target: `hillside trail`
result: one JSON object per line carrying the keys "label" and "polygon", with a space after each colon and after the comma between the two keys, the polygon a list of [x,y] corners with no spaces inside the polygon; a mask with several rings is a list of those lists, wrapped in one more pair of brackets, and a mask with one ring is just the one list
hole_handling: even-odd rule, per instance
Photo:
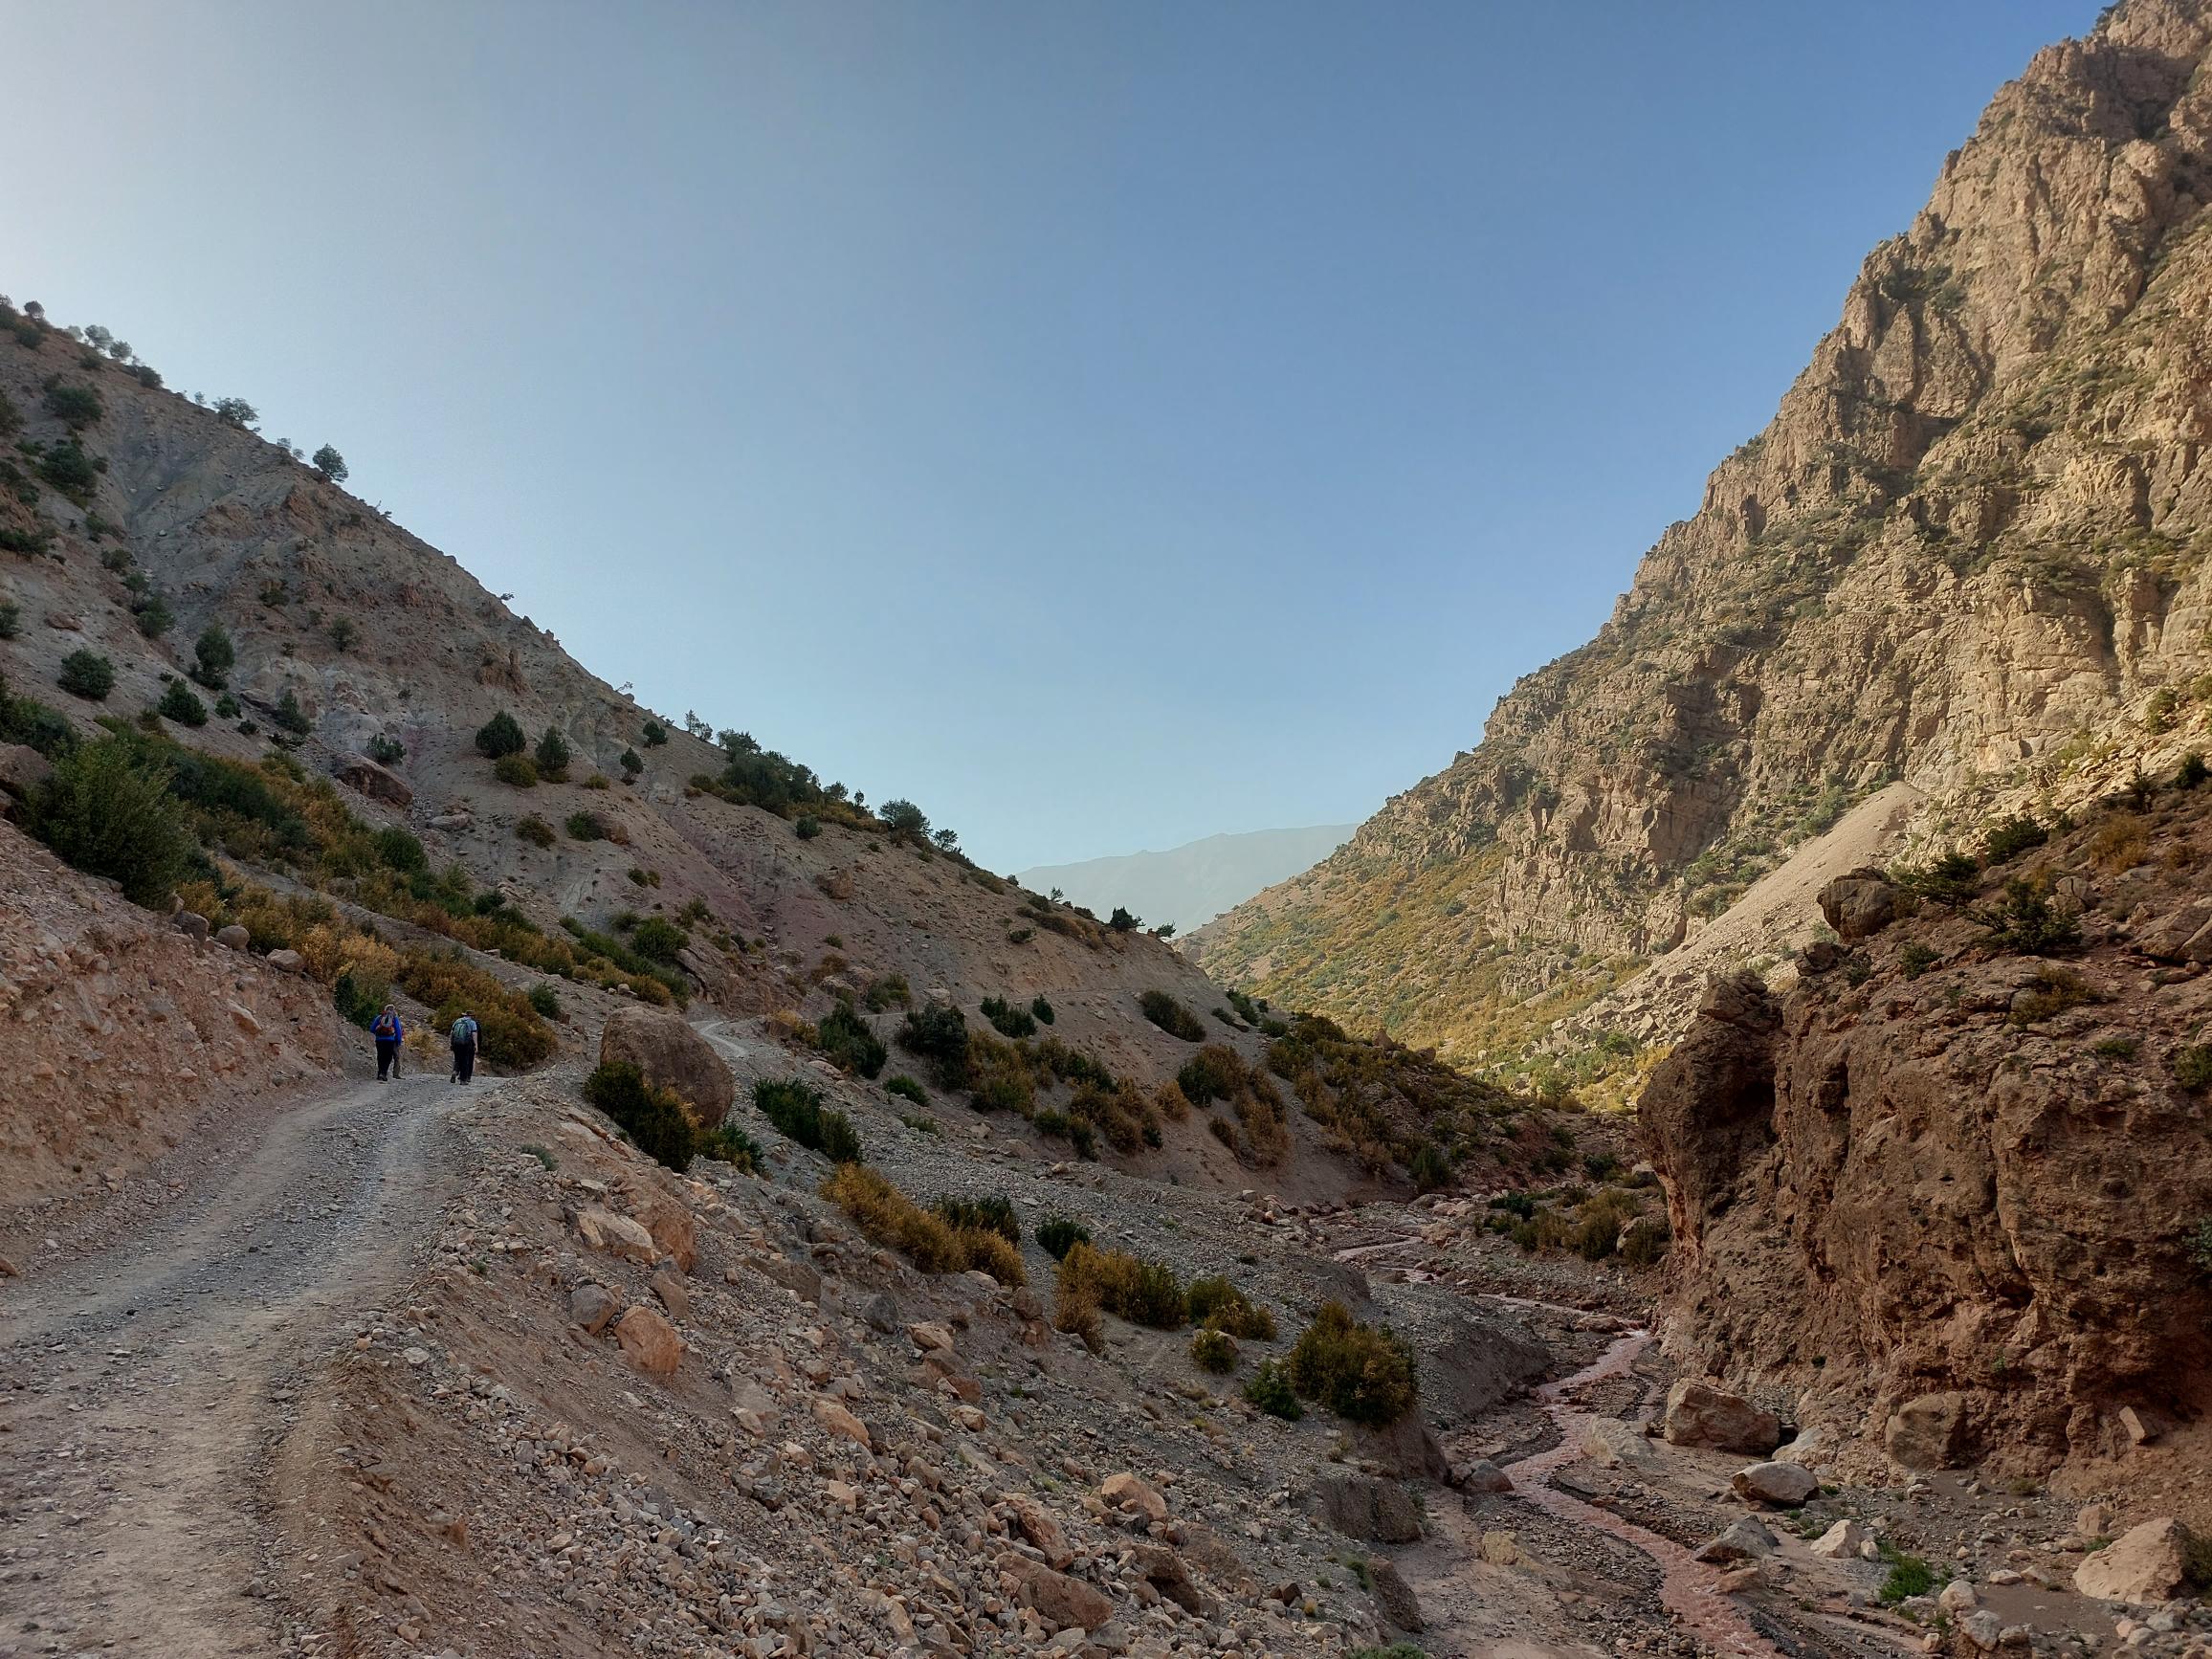
{"label": "hillside trail", "polygon": [[385,1085],[346,1080],[277,1108],[242,1114],[233,1161],[122,1239],[60,1261],[7,1288],[0,1333],[0,1654],[154,1653],[168,1659],[285,1651],[260,1562],[275,1502],[263,1479],[311,1372],[351,1334],[347,1318],[389,1291],[450,1186],[458,1144],[453,1114],[499,1087],[488,1077],[461,1090],[442,1076],[417,1073]]}

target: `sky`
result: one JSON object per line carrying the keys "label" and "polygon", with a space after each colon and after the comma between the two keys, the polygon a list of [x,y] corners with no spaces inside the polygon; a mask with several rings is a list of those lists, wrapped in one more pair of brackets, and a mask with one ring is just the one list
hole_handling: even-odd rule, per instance
{"label": "sky", "polygon": [[1990,95],[2044,43],[2090,27],[2097,0],[1946,0],[1313,4],[1295,0],[640,4],[85,0],[0,10],[16,73],[0,112],[0,292],[124,338],[178,389],[249,398],[269,436],[343,451],[357,493],[444,550],[648,706],[741,729],[876,799],[911,797],[995,870],[1171,846],[1214,832],[1357,820],[1469,747],[1514,679],[1591,636],[1666,523],[1694,512],[1710,467],[1766,423],[1873,243],[1905,228]]}

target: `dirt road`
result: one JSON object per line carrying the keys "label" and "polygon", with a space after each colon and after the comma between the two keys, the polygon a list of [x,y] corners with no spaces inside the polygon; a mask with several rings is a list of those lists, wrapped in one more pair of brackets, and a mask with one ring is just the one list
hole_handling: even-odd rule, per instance
{"label": "dirt road", "polygon": [[260,1556],[271,1501],[262,1476],[292,1418],[303,1378],[349,1336],[349,1315],[373,1306],[409,1262],[419,1222],[436,1214],[454,1158],[452,1112],[498,1086],[487,1078],[465,1094],[440,1077],[421,1074],[385,1085],[348,1082],[268,1115],[247,1115],[231,1168],[182,1195],[119,1244],[82,1255],[33,1251],[24,1277],[0,1287],[0,1658],[98,1652],[197,1656],[284,1653],[291,1645],[261,1592]]}

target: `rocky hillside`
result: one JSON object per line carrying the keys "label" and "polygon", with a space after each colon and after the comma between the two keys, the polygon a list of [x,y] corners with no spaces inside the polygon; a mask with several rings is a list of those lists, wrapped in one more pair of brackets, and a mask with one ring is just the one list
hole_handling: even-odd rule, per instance
{"label": "rocky hillside", "polygon": [[1751,975],[1715,980],[1691,1030],[1656,1073],[1641,1105],[1644,1135],[1668,1189],[1675,1242],[1661,1329],[1685,1364],[1776,1390],[1788,1414],[1837,1449],[1925,1469],[1979,1464],[2036,1476],[2061,1461],[2100,1466],[2145,1491],[2202,1469],[2212,1360],[2212,1161],[2208,1161],[2212,936],[2211,800],[2201,763],[2054,829],[2019,818],[1993,826],[1979,859],[1957,853],[1900,884],[1868,871],[1833,882],[1820,901],[1840,940],[1808,948],[1796,989],[1777,999]]}
{"label": "rocky hillside", "polygon": [[[1271,1073],[1267,1060],[1288,1025],[1222,992],[1160,937],[1045,897],[974,865],[907,803],[878,803],[697,715],[657,716],[584,668],[454,563],[346,493],[338,477],[256,434],[237,407],[203,408],[28,305],[0,317],[0,796],[26,824],[69,817],[42,782],[53,762],[95,743],[186,805],[190,846],[124,883],[141,909],[183,910],[210,984],[239,968],[205,938],[233,925],[255,959],[282,949],[360,1022],[390,995],[421,1033],[471,1003],[486,1025],[487,1059],[505,1070],[588,1050],[600,1022],[623,998],[768,1020],[776,1038],[880,1089],[906,1071],[926,1090],[1015,1112],[1057,1146],[1169,1179],[1320,1198],[1405,1169],[1424,1149],[1511,1158],[1544,1141],[1542,1125],[1405,1055],[1306,1042]],[[88,1178],[68,1117],[30,1111],[20,1126],[40,1156],[10,1162],[0,1203]],[[117,876],[148,840],[83,820],[73,832],[84,867]],[[938,1005],[958,1014],[934,1056],[896,1047],[909,1013]],[[160,967],[114,991],[119,1006],[175,994]],[[324,1074],[349,1043],[341,1029],[305,1044]],[[68,909],[84,883],[25,901]]]}
{"label": "rocky hillside", "polygon": [[1971,140],[1945,160],[1926,210],[1866,258],[1842,313],[1768,426],[1713,472],[1698,515],[1666,530],[1595,641],[1523,679],[1490,717],[1480,746],[1390,803],[1331,859],[1204,929],[1198,956],[1216,976],[1474,1058],[1504,1052],[1695,935],[1765,871],[1891,780],[1917,785],[1936,813],[1958,788],[1998,782],[2034,789],[2116,730],[2200,719],[2212,668],[2206,315],[2212,304],[2212,91],[2200,72],[2212,46],[2212,11],[2193,0],[2129,0],[2086,38],[2048,47],[1994,98]]}

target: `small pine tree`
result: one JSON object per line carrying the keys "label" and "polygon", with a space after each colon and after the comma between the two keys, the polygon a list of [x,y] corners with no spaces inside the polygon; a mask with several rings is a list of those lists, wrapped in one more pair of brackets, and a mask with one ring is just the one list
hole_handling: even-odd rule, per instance
{"label": "small pine tree", "polygon": [[60,689],[75,696],[95,701],[103,700],[113,689],[116,675],[112,662],[107,658],[87,649],[79,649],[67,656],[62,663],[55,681]]}
{"label": "small pine tree", "polygon": [[548,726],[536,745],[533,757],[540,776],[547,781],[562,781],[572,759],[568,744],[556,728]]}
{"label": "small pine tree", "polygon": [[299,703],[295,691],[288,687],[279,701],[274,716],[275,723],[281,729],[296,736],[303,736],[312,730],[312,721]]}
{"label": "small pine tree", "polygon": [[526,740],[519,723],[512,715],[503,710],[498,713],[477,731],[475,737],[475,747],[486,758],[496,761],[507,755],[520,753],[526,745]]}
{"label": "small pine tree", "polygon": [[626,748],[620,758],[619,763],[627,776],[633,779],[644,770],[644,763],[634,750]]}
{"label": "small pine tree", "polygon": [[198,727],[207,724],[208,711],[201,699],[191,692],[183,680],[171,680],[156,705],[156,713],[171,721],[190,727]]}
{"label": "small pine tree", "polygon": [[649,719],[644,722],[641,735],[644,744],[649,747],[665,745],[669,740],[669,735],[665,726],[655,719]]}
{"label": "small pine tree", "polygon": [[204,686],[218,691],[226,688],[228,675],[235,661],[234,646],[223,624],[219,620],[210,622],[196,641],[193,677]]}

